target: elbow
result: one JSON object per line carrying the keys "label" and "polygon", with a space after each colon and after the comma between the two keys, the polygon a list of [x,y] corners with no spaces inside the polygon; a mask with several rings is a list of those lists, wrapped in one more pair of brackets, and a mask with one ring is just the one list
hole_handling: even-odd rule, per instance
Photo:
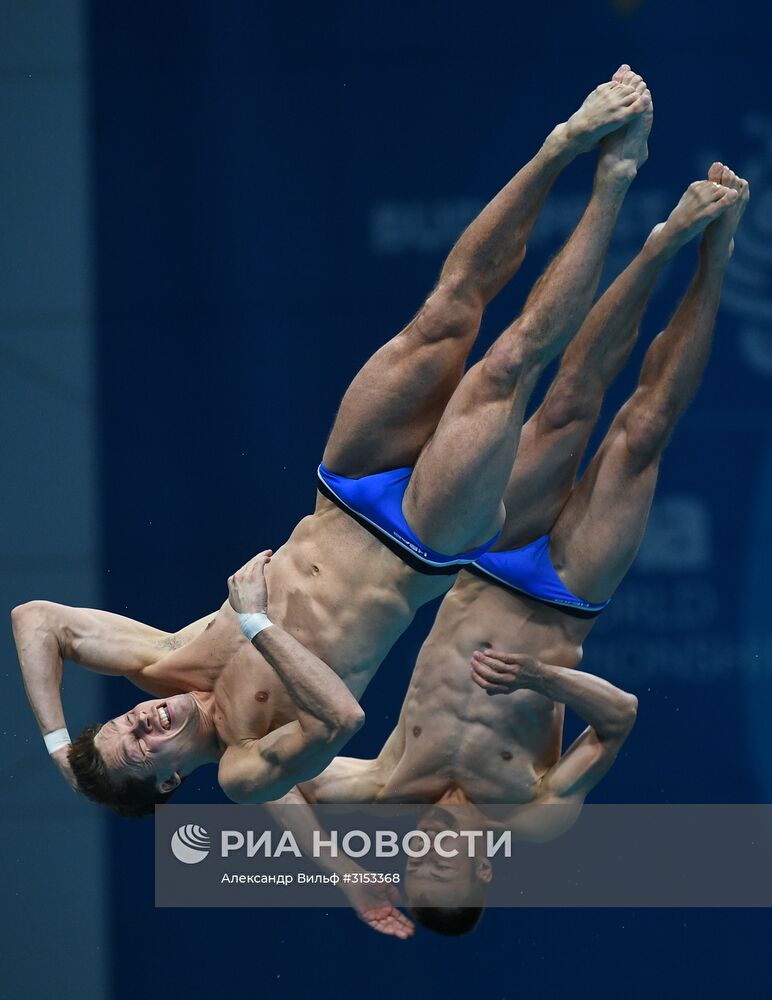
{"label": "elbow", "polygon": [[348,738],[352,737],[363,727],[365,720],[365,714],[360,705],[356,702],[347,713],[342,721],[342,733]]}
{"label": "elbow", "polygon": [[51,606],[51,602],[43,600],[31,600],[13,608],[11,614],[12,620],[21,620],[28,617],[33,616],[37,617],[45,615]]}
{"label": "elbow", "polygon": [[270,796],[267,788],[262,788],[254,783],[243,780],[236,780],[225,782],[220,779],[220,786],[225,795],[235,804],[260,804],[270,801]]}
{"label": "elbow", "polygon": [[324,726],[323,741],[329,745],[347,741],[355,735],[363,725],[365,720],[365,713],[355,701],[351,706],[338,713],[334,721]]}
{"label": "elbow", "polygon": [[16,630],[28,616],[35,602],[28,602],[14,607],[11,612],[11,617],[12,627]]}
{"label": "elbow", "polygon": [[11,621],[14,634],[22,627],[32,624],[38,625],[46,620],[47,610],[49,606],[49,602],[38,600],[34,600],[19,605],[13,608],[11,612]]}
{"label": "elbow", "polygon": [[633,728],[637,718],[638,700],[636,696],[629,693],[620,691],[614,719],[610,720],[607,730],[607,737],[616,741],[621,742],[625,740]]}
{"label": "elbow", "polygon": [[637,719],[638,703],[638,699],[635,695],[628,693],[624,693],[623,703],[620,708],[623,724],[628,733],[633,727]]}

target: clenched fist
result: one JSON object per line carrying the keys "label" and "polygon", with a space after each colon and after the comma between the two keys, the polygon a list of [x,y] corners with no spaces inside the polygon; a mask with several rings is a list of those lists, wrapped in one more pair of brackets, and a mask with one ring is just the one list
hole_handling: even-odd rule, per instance
{"label": "clenched fist", "polygon": [[236,613],[250,614],[257,613],[267,613],[267,585],[265,579],[265,567],[270,562],[272,555],[272,550],[264,550],[258,554],[235,573],[228,579],[229,599],[231,606]]}

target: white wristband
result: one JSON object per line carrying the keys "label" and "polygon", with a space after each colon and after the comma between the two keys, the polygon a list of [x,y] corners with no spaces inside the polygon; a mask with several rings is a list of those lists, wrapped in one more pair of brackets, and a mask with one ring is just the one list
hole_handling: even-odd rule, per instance
{"label": "white wristband", "polygon": [[63,747],[70,745],[71,741],[67,728],[65,727],[44,735],[44,741],[49,754],[52,754]]}
{"label": "white wristband", "polygon": [[238,613],[238,617],[241,629],[247,639],[251,642],[256,635],[273,624],[269,619],[265,613],[254,613],[250,614]]}

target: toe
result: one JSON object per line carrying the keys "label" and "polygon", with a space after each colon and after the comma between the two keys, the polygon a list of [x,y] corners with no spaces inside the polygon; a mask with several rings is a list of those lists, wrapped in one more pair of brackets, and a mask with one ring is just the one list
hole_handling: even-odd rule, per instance
{"label": "toe", "polygon": [[728,167],[724,167],[725,177],[722,183],[731,188],[741,193],[748,184],[734,171]]}
{"label": "toe", "polygon": [[711,209],[721,211],[736,200],[738,196],[738,192],[731,188],[716,184]]}
{"label": "toe", "polygon": [[705,180],[694,182],[690,185],[690,189],[697,195],[701,203],[705,205],[711,204],[719,198],[723,189],[718,182]]}
{"label": "toe", "polygon": [[622,64],[612,76],[612,80],[617,82],[621,82],[624,75],[630,70],[630,66],[627,64]]}
{"label": "toe", "polygon": [[628,107],[640,100],[641,95],[633,88],[626,88],[626,92],[623,97],[621,102],[623,106]]}
{"label": "toe", "polygon": [[631,88],[620,85],[618,99],[618,107],[627,109],[635,103],[639,99],[639,95]]}
{"label": "toe", "polygon": [[708,180],[718,183],[720,180],[723,169],[723,164],[717,161],[710,166],[708,173]]}

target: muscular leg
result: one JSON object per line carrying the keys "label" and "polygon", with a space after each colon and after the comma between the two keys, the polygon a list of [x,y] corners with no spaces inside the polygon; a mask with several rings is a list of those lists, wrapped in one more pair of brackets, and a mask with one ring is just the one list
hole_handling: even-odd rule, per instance
{"label": "muscular leg", "polygon": [[748,184],[720,164],[712,165],[708,181],[692,185],[669,220],[651,239],[661,242],[671,239],[674,220],[680,227],[679,241],[704,229],[697,272],[685,296],[667,327],[653,342],[646,355],[636,391],[619,412],[592,463],[562,510],[551,535],[550,554],[561,577],[571,590],[590,602],[599,603],[610,597],[626,573],[642,541],[655,487],[661,456],[675,426],[698,387],[709,353],[725,267],[731,253],[732,237],[748,199]]}
{"label": "muscular leg", "polygon": [[355,477],[415,463],[463,375],[466,358],[476,338],[484,308],[514,274],[524,257],[527,238],[553,182],[570,162],[636,113],[633,109],[639,97],[634,87],[616,80],[630,68],[621,66],[613,81],[596,89],[572,117],[552,131],[538,153],[504,188],[462,234],[443,267],[437,286],[409,325],[381,349],[361,369],[344,396],[323,458],[324,464],[338,474]]}
{"label": "muscular leg", "polygon": [[646,242],[643,249],[594,306],[580,331],[565,352],[560,368],[541,405],[524,427],[517,458],[504,495],[507,518],[496,550],[517,548],[550,531],[572,491],[580,462],[601,409],[604,394],[627,360],[637,338],[638,327],[657,278],[666,264],[695,233],[692,207],[682,202],[665,225],[658,226]]}
{"label": "muscular leg", "polygon": [[541,404],[524,427],[516,459],[504,496],[506,519],[496,550],[512,549],[524,545],[550,531],[573,488],[580,463],[600,411],[606,390],[622,369],[637,339],[639,324],[658,273],[664,265],[664,259],[650,254],[648,243],[593,308],[577,336],[566,351],[560,367]]}
{"label": "muscular leg", "polygon": [[582,323],[592,301],[616,218],[627,190],[644,155],[650,120],[642,114],[651,106],[644,82],[635,76],[638,114],[632,123],[604,138],[590,202],[577,228],[532,291],[519,318],[499,338],[483,360],[466,374],[446,408],[434,435],[420,455],[402,506],[412,527],[427,545],[440,551],[457,552],[481,544],[502,525],[502,498],[517,450],[525,405],[541,371],[566,345]]}

